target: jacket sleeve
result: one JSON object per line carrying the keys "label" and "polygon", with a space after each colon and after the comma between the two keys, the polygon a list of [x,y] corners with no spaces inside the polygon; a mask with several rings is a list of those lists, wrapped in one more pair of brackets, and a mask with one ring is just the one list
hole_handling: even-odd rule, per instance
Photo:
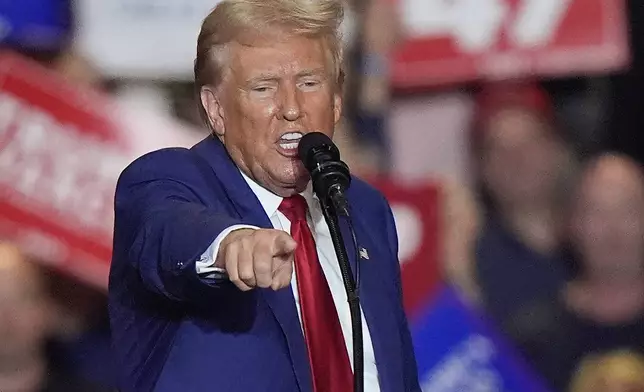
{"label": "jacket sleeve", "polygon": [[400,265],[398,257],[398,238],[393,214],[389,205],[384,199],[386,222],[386,231],[388,236],[389,248],[392,252],[392,259],[397,261],[394,267],[394,273],[393,275],[399,298],[399,313],[398,315],[401,333],[401,339],[403,347],[403,369],[405,381],[405,392],[421,392],[419,382],[417,366],[413,344],[406,315],[403,306],[403,297]]}
{"label": "jacket sleeve", "polygon": [[[124,170],[120,177],[116,188],[113,269],[134,271],[144,286],[148,289],[174,301],[199,301],[205,294],[222,289],[214,283],[199,278],[196,269],[196,263],[221,232],[234,225],[247,224],[238,217],[220,186],[214,181],[208,181],[204,170],[211,170],[188,150],[176,148],[157,151],[139,158]],[[112,274],[111,280],[119,276]]]}

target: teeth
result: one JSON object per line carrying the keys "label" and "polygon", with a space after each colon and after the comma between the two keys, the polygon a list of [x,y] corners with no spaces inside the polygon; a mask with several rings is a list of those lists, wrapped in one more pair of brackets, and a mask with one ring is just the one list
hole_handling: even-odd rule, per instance
{"label": "teeth", "polygon": [[290,132],[283,135],[280,139],[280,145],[283,149],[290,150],[295,150],[298,148],[299,142],[303,135],[299,132]]}
{"label": "teeth", "polygon": [[299,140],[302,136],[303,135],[299,132],[289,132],[291,133],[287,133],[282,136],[281,139],[286,140]]}

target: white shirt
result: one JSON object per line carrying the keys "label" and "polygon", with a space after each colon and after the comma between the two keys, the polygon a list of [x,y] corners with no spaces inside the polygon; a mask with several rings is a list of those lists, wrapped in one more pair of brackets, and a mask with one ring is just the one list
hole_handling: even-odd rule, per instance
{"label": "white shirt", "polygon": [[[319,260],[331,292],[337,312],[351,364],[353,369],[353,346],[350,311],[339,265],[328,226],[325,221],[320,207],[309,186],[301,195],[306,199],[309,209],[309,223],[316,245]],[[242,173],[242,175],[259,201],[272,223],[274,228],[283,230],[290,234],[291,222],[278,209],[283,199],[264,188]],[[361,311],[362,319],[364,355],[364,390],[368,392],[380,392],[377,368],[370,333],[363,313]],[[232,231],[241,228],[257,228],[252,226],[238,225],[223,231],[206,251],[202,261],[198,261],[196,266],[198,274],[212,272],[219,246],[224,237]],[[291,285],[301,323],[301,312],[295,271],[292,275]]]}

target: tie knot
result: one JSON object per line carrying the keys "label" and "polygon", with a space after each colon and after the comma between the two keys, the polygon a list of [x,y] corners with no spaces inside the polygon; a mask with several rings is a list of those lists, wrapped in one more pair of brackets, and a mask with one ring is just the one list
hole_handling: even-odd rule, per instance
{"label": "tie knot", "polygon": [[279,211],[283,213],[289,221],[294,222],[302,220],[306,220],[306,214],[308,206],[306,201],[304,197],[300,195],[295,195],[283,199],[279,207]]}

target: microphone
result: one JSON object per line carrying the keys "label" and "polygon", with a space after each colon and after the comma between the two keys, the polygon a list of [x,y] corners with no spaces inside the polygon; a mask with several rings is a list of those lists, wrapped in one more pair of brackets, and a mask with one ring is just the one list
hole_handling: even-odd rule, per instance
{"label": "microphone", "polygon": [[358,243],[349,212],[348,204],[345,193],[351,182],[351,178],[348,166],[341,160],[338,148],[328,136],[319,132],[313,132],[303,136],[298,145],[298,155],[311,176],[314,191],[318,197],[324,217],[327,223],[340,268],[343,282],[347,296],[350,310],[353,342],[354,384],[354,392],[364,392],[364,354],[361,315],[358,284],[359,280],[360,263],[356,261],[355,278],[352,271],[337,215],[345,216],[352,237],[356,258],[358,253]]}
{"label": "microphone", "polygon": [[348,206],[345,193],[349,186],[351,181],[350,171],[348,167],[344,162],[340,160],[340,154],[338,148],[328,136],[319,132],[312,132],[303,136],[298,145],[298,154],[305,167],[310,173],[314,191],[321,200],[325,202],[330,200],[339,212],[345,215],[348,213]]}

